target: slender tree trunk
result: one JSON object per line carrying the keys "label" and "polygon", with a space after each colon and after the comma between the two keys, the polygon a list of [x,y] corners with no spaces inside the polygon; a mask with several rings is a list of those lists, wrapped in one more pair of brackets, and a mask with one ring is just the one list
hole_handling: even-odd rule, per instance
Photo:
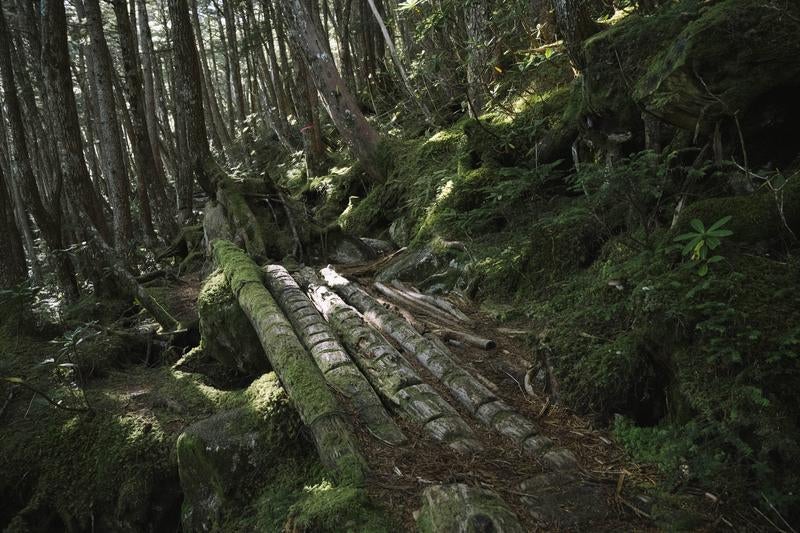
{"label": "slender tree trunk", "polygon": [[103,21],[98,0],[85,0],[87,24],[91,40],[90,53],[94,56],[96,68],[98,95],[97,105],[100,122],[99,126],[103,141],[100,146],[105,178],[108,182],[112,210],[115,246],[120,253],[130,246],[133,234],[130,201],[130,184],[124,161],[125,155],[116,108],[113,82],[114,68],[103,30]]}
{"label": "slender tree trunk", "polygon": [[199,50],[206,97],[204,100],[208,103],[208,110],[211,117],[214,128],[219,139],[223,153],[229,152],[231,143],[231,139],[223,120],[219,109],[216,91],[213,82],[206,52],[202,37],[202,28],[197,7],[197,0],[192,0],[192,15],[195,33],[197,37],[198,45]]}
{"label": "slender tree trunk", "polygon": [[139,44],[141,48],[141,59],[148,135],[156,166],[156,173],[152,178],[151,182],[162,191],[163,196],[168,199],[168,195],[166,191],[166,179],[161,158],[158,128],[158,115],[156,88],[154,78],[154,54],[147,10],[145,0],[136,0],[138,9],[139,37]]}
{"label": "slender tree trunk", "polygon": [[235,98],[237,119],[240,124],[243,123],[248,112],[245,100],[242,80],[239,49],[238,42],[236,24],[236,19],[233,9],[233,2],[229,1],[223,1],[222,3],[228,47],[230,58],[231,73]]}
{"label": "slender tree trunk", "polygon": [[195,178],[203,190],[212,197],[216,194],[212,176],[205,170],[210,158],[210,154],[202,101],[200,66],[193,34],[187,0],[169,0],[169,9],[172,26],[176,65],[176,96],[185,131],[185,144],[179,152],[178,156],[191,171],[191,176],[183,176],[179,173],[177,186],[179,201],[179,215],[184,221],[191,218],[193,181]]}
{"label": "slender tree trunk", "polygon": [[374,129],[369,125],[335,67],[329,54],[325,51],[320,34],[300,0],[281,0],[289,31],[296,46],[302,51],[320,95],[335,126],[366,171],[376,181],[381,181],[384,177],[377,160],[378,136]]}
{"label": "slender tree trunk", "polygon": [[488,83],[487,74],[491,69],[488,44],[489,40],[488,31],[489,16],[488,7],[481,1],[471,1],[466,8],[465,15],[468,43],[467,66],[467,96],[469,100],[470,115],[475,116],[479,115],[483,112],[488,92]]}

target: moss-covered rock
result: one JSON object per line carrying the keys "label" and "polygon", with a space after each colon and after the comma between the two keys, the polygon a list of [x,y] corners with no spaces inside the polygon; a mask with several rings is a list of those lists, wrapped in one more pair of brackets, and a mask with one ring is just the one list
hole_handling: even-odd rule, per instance
{"label": "moss-covered rock", "polygon": [[768,247],[777,241],[793,242],[800,234],[800,175],[788,180],[781,191],[762,190],[753,194],[726,197],[710,198],[699,200],[689,205],[682,211],[674,233],[682,233],[689,230],[690,220],[698,219],[708,226],[727,215],[733,217],[725,227],[734,232],[728,239],[739,244],[764,247]]}
{"label": "moss-covered rock", "polygon": [[270,375],[271,386],[259,412],[248,408],[240,408],[221,412],[186,429],[177,440],[178,469],[184,494],[182,520],[184,531],[205,531],[218,529],[226,519],[225,515],[246,502],[254,487],[260,486],[269,471],[278,467],[291,447],[308,445],[298,441],[299,422],[296,415],[289,407],[275,375]]}
{"label": "moss-covered rock", "polygon": [[200,319],[201,342],[204,353],[215,360],[246,375],[259,375],[269,369],[269,363],[259,340],[250,323],[230,290],[230,286],[224,274],[220,271],[216,271],[207,278],[198,297],[198,307]]}

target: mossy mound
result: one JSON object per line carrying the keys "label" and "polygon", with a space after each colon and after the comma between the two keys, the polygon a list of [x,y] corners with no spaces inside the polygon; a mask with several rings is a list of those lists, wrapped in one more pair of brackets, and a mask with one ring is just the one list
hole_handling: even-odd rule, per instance
{"label": "mossy mound", "polygon": [[269,370],[269,363],[259,340],[249,321],[231,292],[230,286],[224,274],[220,271],[215,271],[205,280],[198,298],[198,310],[200,317],[201,347],[204,354],[231,369],[244,375],[257,376]]}

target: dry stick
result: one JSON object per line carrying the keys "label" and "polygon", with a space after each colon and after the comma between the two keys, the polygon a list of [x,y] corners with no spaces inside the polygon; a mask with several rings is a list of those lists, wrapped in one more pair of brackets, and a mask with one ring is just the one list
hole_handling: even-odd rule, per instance
{"label": "dry stick", "polygon": [[468,324],[474,324],[473,320],[461,311],[454,305],[444,298],[431,295],[423,294],[413,287],[405,285],[402,281],[396,279],[392,281],[392,285],[404,294],[413,299],[426,302],[448,313],[456,319]]}
{"label": "dry stick", "polygon": [[300,286],[306,289],[308,295],[350,352],[353,358],[378,392],[399,409],[409,418],[423,427],[431,436],[458,451],[476,451],[482,448],[472,430],[453,407],[428,384],[424,382],[398,351],[376,331],[365,323],[361,315],[321,282],[318,275],[311,268],[304,268],[294,276]]}
{"label": "dry stick", "polygon": [[419,334],[401,318],[391,313],[355,284],[338,275],[332,268],[328,267],[320,271],[327,283],[349,303],[363,313],[365,319],[394,340],[406,351],[411,354],[452,392],[453,396],[479,420],[499,433],[511,439],[530,455],[540,459],[549,467],[560,470],[573,470],[577,468],[576,457],[567,450],[556,446],[549,438],[543,435],[535,424],[521,415],[491,392],[483,383],[465,370],[461,364],[454,359],[446,349]]}
{"label": "dry stick", "polygon": [[46,394],[37,388],[29,384],[25,381],[21,379],[10,378],[6,377],[0,377],[0,380],[16,385],[19,385],[29,390],[34,393],[34,398],[37,393],[49,403],[55,407],[62,410],[72,412],[92,412],[93,410],[89,407],[84,407],[82,408],[65,406],[60,404],[52,399]]}
{"label": "dry stick", "polygon": [[387,412],[370,384],[338,341],[330,327],[285,268],[278,265],[270,265],[264,268],[266,284],[271,293],[289,319],[303,344],[311,354],[326,381],[339,393],[351,400],[370,433],[380,440],[391,445],[398,445],[404,443],[406,438]]}

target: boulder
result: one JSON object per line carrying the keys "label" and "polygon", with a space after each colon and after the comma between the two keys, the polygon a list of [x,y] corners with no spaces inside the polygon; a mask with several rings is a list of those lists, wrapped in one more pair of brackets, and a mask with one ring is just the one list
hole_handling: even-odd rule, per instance
{"label": "boulder", "polygon": [[188,427],[179,437],[177,443],[178,470],[184,495],[182,522],[184,531],[203,531],[218,530],[227,519],[226,513],[231,509],[239,509],[249,501],[271,471],[277,469],[289,450],[297,447],[300,427],[296,414],[289,407],[275,374],[267,374],[258,381],[266,381],[251,389],[259,391],[259,398],[249,407],[243,407],[221,412]]}
{"label": "boulder", "polygon": [[248,375],[259,375],[269,370],[269,363],[259,340],[249,321],[239,306],[231,291],[227,280],[221,270],[211,274],[206,280],[198,297],[201,339],[204,354],[226,366]]}

